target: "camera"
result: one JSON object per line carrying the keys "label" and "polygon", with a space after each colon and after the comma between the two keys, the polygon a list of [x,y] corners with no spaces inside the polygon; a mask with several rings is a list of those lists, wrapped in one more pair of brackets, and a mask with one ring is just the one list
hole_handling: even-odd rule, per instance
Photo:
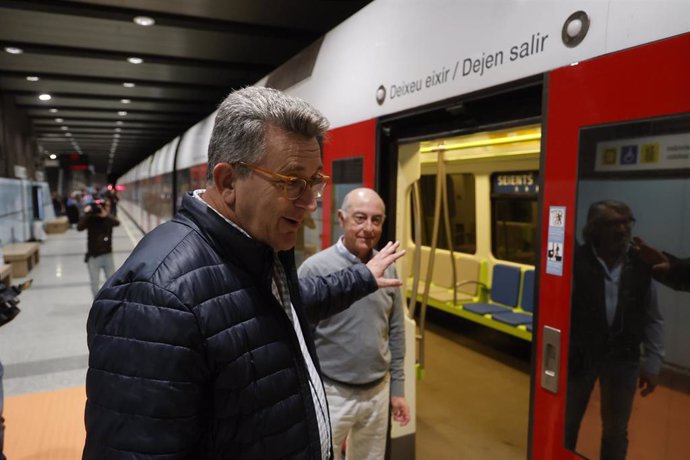
{"label": "camera", "polygon": [[33,280],[28,280],[20,285],[12,286],[7,286],[0,282],[0,327],[14,319],[20,312],[20,309],[16,306],[19,302],[18,295],[25,289],[31,286]]}
{"label": "camera", "polygon": [[102,202],[98,201],[95,201],[89,204],[90,208],[88,212],[88,214],[92,214],[97,215],[101,213],[102,207]]}

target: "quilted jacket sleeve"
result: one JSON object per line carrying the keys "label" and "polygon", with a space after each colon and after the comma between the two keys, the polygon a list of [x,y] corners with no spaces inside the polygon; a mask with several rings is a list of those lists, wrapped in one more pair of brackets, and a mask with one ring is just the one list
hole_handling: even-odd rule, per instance
{"label": "quilted jacket sleeve", "polygon": [[92,307],[87,324],[88,342],[90,353],[86,387],[88,400],[85,415],[87,436],[83,459],[135,459],[152,458],[169,460],[194,458],[202,440],[205,420],[209,414],[204,414],[203,385],[208,380],[209,372],[202,353],[203,344],[195,315],[170,292],[146,281],[136,281],[104,289]]}
{"label": "quilted jacket sleeve", "polygon": [[355,264],[355,265],[327,275],[300,278],[300,292],[302,300],[307,310],[310,322],[314,323],[338,313],[346,309],[353,303],[378,289],[375,278],[365,264]]}

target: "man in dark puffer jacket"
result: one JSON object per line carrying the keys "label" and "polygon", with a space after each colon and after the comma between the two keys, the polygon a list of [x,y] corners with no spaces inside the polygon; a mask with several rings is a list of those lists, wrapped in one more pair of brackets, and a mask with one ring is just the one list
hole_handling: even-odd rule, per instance
{"label": "man in dark puffer jacket", "polygon": [[321,459],[332,458],[328,411],[307,316],[322,319],[338,312],[379,287],[399,286],[401,281],[383,278],[384,269],[404,253],[390,243],[371,261],[328,276],[297,280],[293,250],[301,221],[314,209],[328,178],[322,174],[321,139],[329,124],[323,116],[305,102],[268,88],[246,88],[230,94],[219,108],[209,147],[209,187],[185,195],[179,215],[148,234],[99,293],[90,312],[87,326],[90,355],[86,386],[87,398],[85,421],[87,433],[83,459]]}

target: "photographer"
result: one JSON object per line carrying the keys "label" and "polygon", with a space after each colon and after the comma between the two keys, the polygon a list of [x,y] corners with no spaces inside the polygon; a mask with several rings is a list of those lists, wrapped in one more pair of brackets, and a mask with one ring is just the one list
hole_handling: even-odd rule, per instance
{"label": "photographer", "polygon": [[115,272],[114,261],[112,251],[112,228],[119,225],[119,220],[110,215],[110,201],[106,200],[101,202],[97,201],[87,205],[84,209],[85,215],[78,221],[77,230],[82,231],[86,229],[88,232],[87,245],[87,252],[85,257],[85,261],[88,265],[90,279],[93,296],[95,297],[99,289],[100,281],[100,272],[102,268],[106,280]]}

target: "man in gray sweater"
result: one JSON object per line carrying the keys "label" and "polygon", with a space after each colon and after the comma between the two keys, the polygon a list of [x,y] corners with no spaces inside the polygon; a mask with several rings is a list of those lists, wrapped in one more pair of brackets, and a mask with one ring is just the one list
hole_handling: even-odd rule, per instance
{"label": "man in gray sweater", "polygon": [[[356,302],[347,310],[314,324],[314,336],[330,411],[333,445],[340,446],[348,438],[348,460],[384,459],[389,413],[389,404],[394,420],[405,426],[410,420],[409,408],[404,395],[404,307],[400,288],[385,288],[377,291]],[[376,252],[374,248],[380,240],[385,214],[385,206],[379,195],[373,190],[366,188],[357,188],[346,195],[337,215],[344,234],[337,243],[306,260],[299,270],[299,276],[323,275],[340,270],[360,262],[366,263]],[[397,277],[392,264],[387,270],[386,277]]]}

